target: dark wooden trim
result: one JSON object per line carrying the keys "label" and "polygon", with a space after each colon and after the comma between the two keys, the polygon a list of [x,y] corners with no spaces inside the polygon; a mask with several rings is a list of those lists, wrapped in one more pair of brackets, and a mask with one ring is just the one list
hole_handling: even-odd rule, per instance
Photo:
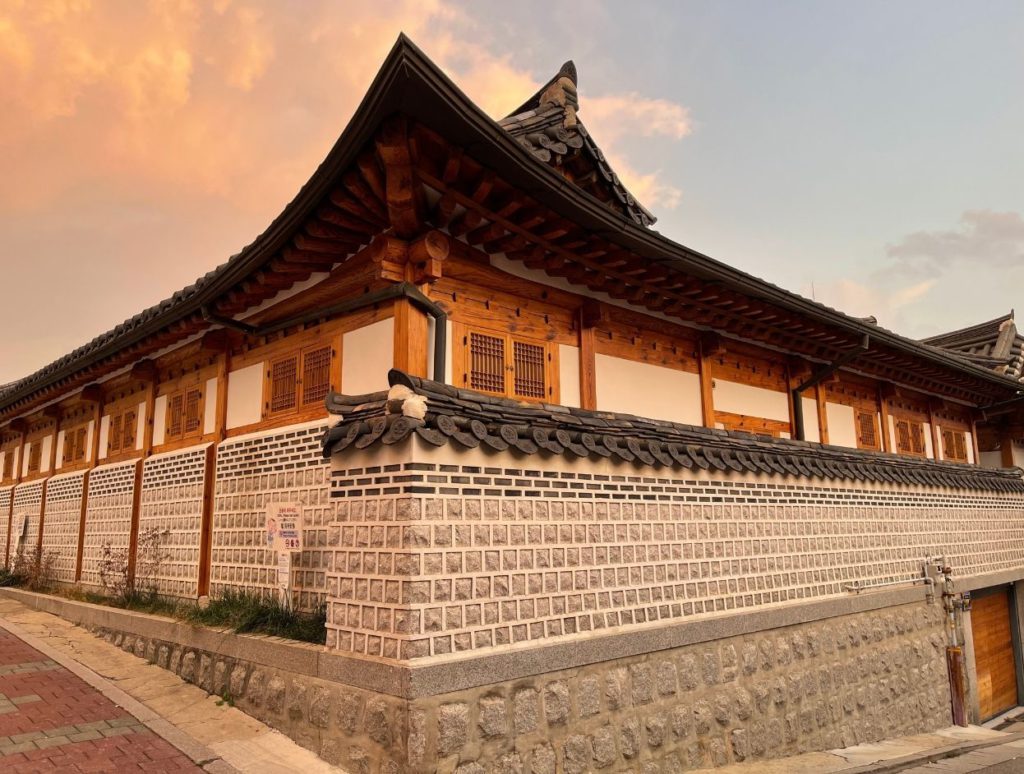
{"label": "dark wooden trim", "polygon": [[212,539],[216,481],[215,474],[217,444],[211,444],[207,448],[206,453],[204,477],[204,493],[202,503],[197,593],[200,597],[209,595],[212,565]]}

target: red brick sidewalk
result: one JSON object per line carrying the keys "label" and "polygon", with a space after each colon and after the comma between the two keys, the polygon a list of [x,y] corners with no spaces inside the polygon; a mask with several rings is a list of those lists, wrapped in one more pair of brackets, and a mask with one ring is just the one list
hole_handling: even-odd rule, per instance
{"label": "red brick sidewalk", "polygon": [[0,628],[0,771],[12,774],[35,772],[112,772],[145,771],[154,774],[158,772],[202,772],[189,758],[78,677]]}

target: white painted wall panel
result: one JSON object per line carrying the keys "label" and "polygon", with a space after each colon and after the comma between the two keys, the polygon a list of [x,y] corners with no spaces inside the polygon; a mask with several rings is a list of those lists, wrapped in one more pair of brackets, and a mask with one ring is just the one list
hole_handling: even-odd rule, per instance
{"label": "white painted wall panel", "polygon": [[970,432],[965,432],[965,441],[968,463],[975,464],[974,447],[972,435]]}
{"label": "white painted wall panel", "polygon": [[93,439],[95,430],[95,420],[90,420],[87,425],[86,446],[86,459],[88,462],[92,462]]}
{"label": "white painted wall panel", "polygon": [[[446,347],[446,354],[444,368],[444,372],[442,376],[444,383],[451,384],[452,374],[452,327],[450,321],[446,321],[445,325]],[[432,380],[436,377],[433,372],[434,352],[434,332],[436,323],[433,318],[428,317],[428,372]],[[344,371],[342,375],[344,377]]]}
{"label": "white painted wall panel", "polygon": [[926,457],[931,458],[936,458],[935,451],[933,448],[931,426],[929,422],[924,422],[923,427]]}
{"label": "white painted wall panel", "polygon": [[100,429],[98,459],[105,459],[108,455],[107,446],[109,433],[110,415],[101,417]]}
{"label": "white painted wall panel", "polygon": [[559,370],[560,392],[560,404],[569,407],[580,407],[580,385],[579,348],[571,345],[559,345]]}
{"label": "white painted wall panel", "polygon": [[28,473],[28,461],[31,455],[31,443],[24,445],[25,453],[21,461],[21,468],[22,472],[20,476],[25,477]]}
{"label": "white painted wall panel", "polygon": [[154,404],[154,419],[153,442],[154,446],[164,444],[166,436],[166,425],[167,395],[156,397]]}
{"label": "white painted wall panel", "polygon": [[48,435],[42,438],[42,451],[40,467],[41,472],[48,472],[50,469],[50,461],[53,445],[53,435]]}
{"label": "white painted wall panel", "polygon": [[[1016,467],[1024,468],[1024,445],[1014,442],[1013,445],[1013,460]],[[996,466],[1001,467],[1001,464]]]}
{"label": "white painted wall panel", "polygon": [[626,413],[698,426],[703,424],[700,396],[699,378],[696,374],[604,355],[596,354],[596,377],[597,405],[599,410]]}
{"label": "white painted wall panel", "polygon": [[[388,389],[387,373],[393,367],[394,339],[394,322],[392,317],[343,334],[342,391],[350,395],[359,395]],[[428,371],[432,364],[428,350]]]}
{"label": "white painted wall panel", "polygon": [[980,466],[987,468],[1002,468],[1001,458],[1002,452],[998,450],[996,451],[980,452]]}
{"label": "white painted wall panel", "polygon": [[802,397],[801,399],[803,415],[805,440],[817,443],[821,443],[820,430],[818,421],[817,406],[816,400],[812,398]]}
{"label": "white painted wall panel", "polygon": [[715,378],[713,392],[714,410],[786,422],[790,421],[788,397],[787,393]]}
{"label": "white painted wall panel", "polygon": [[264,363],[261,362],[230,373],[228,379],[227,402],[227,428],[231,429],[259,422],[262,416],[263,384]]}
{"label": "white painted wall panel", "polygon": [[140,451],[144,448],[145,438],[145,425],[147,420],[146,411],[146,402],[140,402],[137,407],[137,419],[136,436],[136,450]]}
{"label": "white painted wall panel", "polygon": [[829,444],[853,448],[857,448],[857,437],[854,408],[845,405],[826,402],[826,416],[829,434]]}
{"label": "white painted wall panel", "polygon": [[63,451],[65,435],[65,430],[58,431],[56,442],[58,451],[55,457],[55,470],[60,470],[63,465]]}
{"label": "white painted wall panel", "polygon": [[204,419],[204,434],[208,434],[214,432],[216,428],[216,411],[218,396],[218,380],[215,376],[206,381],[205,396]]}

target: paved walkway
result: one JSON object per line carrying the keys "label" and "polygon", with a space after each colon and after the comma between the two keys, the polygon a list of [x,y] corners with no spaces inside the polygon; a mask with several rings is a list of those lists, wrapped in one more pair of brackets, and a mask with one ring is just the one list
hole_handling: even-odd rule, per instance
{"label": "paved walkway", "polygon": [[203,771],[179,750],[144,726],[141,722],[81,679],[7,631],[0,629],[0,770],[17,774],[24,772],[124,772],[133,771],[164,772],[198,772]]}
{"label": "paved walkway", "polygon": [[30,609],[10,599],[0,598],[0,772],[124,772],[144,769],[148,772],[188,771],[221,774],[344,774],[289,738],[161,668],[120,649],[58,617]]}

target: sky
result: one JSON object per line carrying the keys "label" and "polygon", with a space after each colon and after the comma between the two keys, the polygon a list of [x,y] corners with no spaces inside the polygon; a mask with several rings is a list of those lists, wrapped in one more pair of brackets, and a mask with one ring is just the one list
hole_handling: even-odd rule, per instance
{"label": "sky", "polygon": [[294,195],[338,137],[400,31],[404,31],[492,116],[505,116],[571,58],[579,71],[580,117],[632,191],[658,216],[657,231],[698,251],[851,314],[877,316],[881,325],[919,338],[1000,316],[1024,302],[1024,4],[1017,0],[969,3],[940,1],[712,0],[652,3],[465,0],[255,2],[249,0],[0,0],[0,384],[23,377],[195,280],[252,241]]}

